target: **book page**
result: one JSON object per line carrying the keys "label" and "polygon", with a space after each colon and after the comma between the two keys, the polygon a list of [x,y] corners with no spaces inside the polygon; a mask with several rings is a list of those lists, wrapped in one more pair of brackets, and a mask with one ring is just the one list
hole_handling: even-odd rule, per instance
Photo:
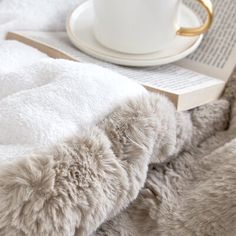
{"label": "book page", "polygon": [[156,67],[144,67],[146,68],[128,67],[120,66],[108,63],[94,58],[80,51],[72,45],[65,32],[56,33],[50,32],[24,32],[23,35],[27,36],[47,45],[51,46],[69,55],[74,59],[83,62],[91,63],[99,65],[115,71],[145,85],[149,86],[171,93],[179,95],[201,89],[216,85],[223,84],[222,81],[209,76],[204,75],[190,70],[174,64],[165,65]]}
{"label": "book page", "polygon": [[[223,81],[201,74],[193,72],[193,71],[173,65],[168,65],[170,66],[166,66],[160,67],[159,71],[155,72],[155,74],[151,74],[150,73],[148,77],[142,77],[141,82],[146,85],[155,87],[161,90],[176,94],[181,95],[181,94],[190,93],[197,90],[203,89],[217,85],[224,85]],[[157,73],[158,75],[158,79],[156,79]]]}
{"label": "book page", "polygon": [[[198,49],[194,53],[190,55],[185,59],[177,63],[179,65],[192,70],[227,81],[231,74],[235,66],[236,62],[236,0],[211,0],[213,4],[214,14],[214,18],[212,26],[208,32],[204,36],[203,41]],[[203,21],[205,17],[204,10],[194,1],[185,0],[184,3],[192,9],[199,15]]]}

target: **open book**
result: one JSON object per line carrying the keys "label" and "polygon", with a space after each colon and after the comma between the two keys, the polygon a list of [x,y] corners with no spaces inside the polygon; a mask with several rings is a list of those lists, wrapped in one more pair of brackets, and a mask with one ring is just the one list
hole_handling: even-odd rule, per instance
{"label": "open book", "polygon": [[[27,31],[9,32],[6,39],[15,39],[34,47],[54,58],[61,58],[85,62],[94,63],[116,71],[128,77],[137,81],[142,84],[148,89],[155,92],[159,92],[165,94],[176,106],[177,110],[187,110],[217,99],[221,94],[227,81],[232,73],[236,64],[236,5],[235,1],[229,0],[212,0],[215,11],[215,19],[211,30],[205,35],[202,43],[196,51],[188,57],[173,64],[166,65],[155,67],[138,68],[130,67],[125,67],[112,64],[93,58],[83,53],[73,46],[67,36],[66,32],[35,32]],[[196,9],[194,10],[199,11],[198,7],[194,5],[190,7]],[[188,3],[189,6],[195,3]]]}

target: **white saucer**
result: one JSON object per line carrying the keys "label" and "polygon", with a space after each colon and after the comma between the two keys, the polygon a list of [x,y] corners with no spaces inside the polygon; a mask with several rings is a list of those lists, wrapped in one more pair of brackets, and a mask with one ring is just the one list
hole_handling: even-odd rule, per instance
{"label": "white saucer", "polygon": [[[116,64],[128,66],[137,66],[137,67],[161,65],[173,62],[181,59],[185,57],[197,49],[201,42],[203,37],[203,35],[192,37],[177,36],[169,46],[167,49],[159,51],[154,53],[146,54],[127,54],[114,51],[105,47],[98,42],[95,38],[93,31],[93,23],[94,17],[92,1],[88,1],[80,5],[72,12],[67,21],[67,32],[70,39],[74,45],[82,51],[96,58]],[[201,23],[197,15],[190,9],[186,6],[182,4],[180,12],[180,25],[186,27],[195,27],[200,25]]]}

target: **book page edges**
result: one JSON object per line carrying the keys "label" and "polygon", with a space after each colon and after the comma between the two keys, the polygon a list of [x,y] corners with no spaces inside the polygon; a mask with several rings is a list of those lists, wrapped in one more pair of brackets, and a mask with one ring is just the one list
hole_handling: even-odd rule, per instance
{"label": "book page edges", "polygon": [[186,93],[179,95],[178,104],[177,103],[178,110],[188,110],[205,104],[213,101],[217,99],[222,95],[225,85],[225,84],[223,81],[222,83],[207,87],[203,89],[201,89],[187,93]]}
{"label": "book page edges", "polygon": [[25,36],[18,33],[10,32],[8,32],[6,36],[6,39],[11,40],[17,40],[27,45],[31,46],[48,55],[48,56],[56,59],[57,58],[71,60],[75,61],[79,61],[78,59],[62,51],[63,50],[56,49],[44,43],[43,44],[35,39],[30,39],[29,37],[25,37]]}
{"label": "book page edges", "polygon": [[148,91],[161,94],[164,95],[169,98],[169,99],[175,106],[178,111],[179,109],[178,104],[179,96],[180,95],[172,93],[165,91],[161,90],[157,88],[149,86],[149,85],[142,83],[141,83]]}
{"label": "book page edges", "polygon": [[179,111],[183,111],[191,109],[202,105],[213,101],[217,99],[221,96],[225,86],[225,85],[224,81],[222,83],[211,86],[193,91],[189,92],[190,93],[177,94],[171,93],[164,91],[158,89],[144,84],[142,85],[149,91],[162,94],[169,98],[169,99],[175,106],[178,112]]}

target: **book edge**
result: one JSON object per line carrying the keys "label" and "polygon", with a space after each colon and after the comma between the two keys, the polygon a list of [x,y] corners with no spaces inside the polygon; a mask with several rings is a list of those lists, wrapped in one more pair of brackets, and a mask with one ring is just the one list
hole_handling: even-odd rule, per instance
{"label": "book edge", "polygon": [[37,39],[32,39],[23,35],[19,33],[12,32],[8,32],[6,36],[6,39],[9,40],[16,40],[21,42],[27,45],[31,46],[48,55],[49,57],[56,58],[71,60],[79,62],[80,61],[76,58],[70,55],[62,50],[57,49],[45,43],[40,43],[42,42],[35,40]]}

